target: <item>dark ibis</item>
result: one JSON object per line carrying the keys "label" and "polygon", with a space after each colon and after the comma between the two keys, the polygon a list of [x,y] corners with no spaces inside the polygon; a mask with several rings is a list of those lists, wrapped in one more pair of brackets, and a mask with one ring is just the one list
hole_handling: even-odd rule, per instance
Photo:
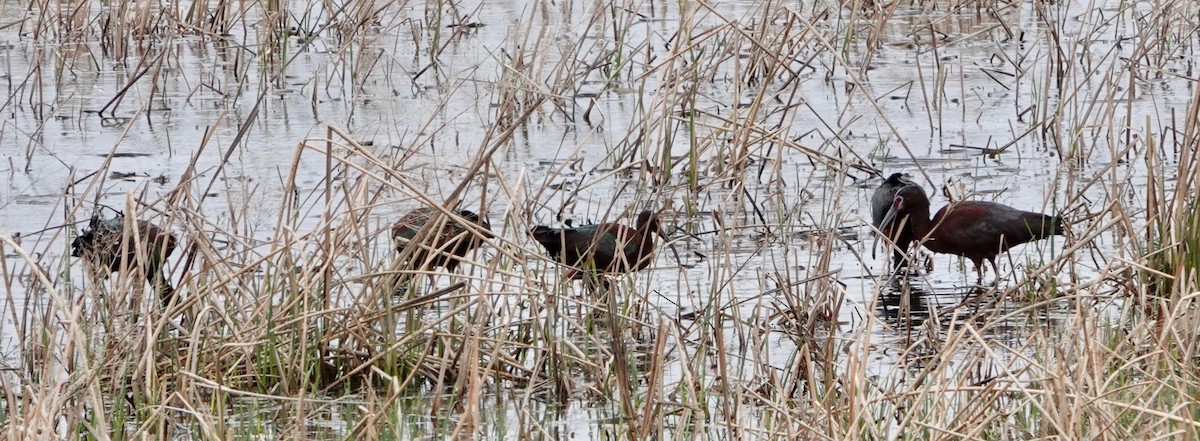
{"label": "dark ibis", "polygon": [[582,279],[585,273],[592,274],[625,273],[644,269],[650,265],[655,247],[653,235],[665,236],[660,226],[657,214],[650,211],[641,211],[637,217],[636,227],[615,223],[603,223],[572,228],[555,228],[544,226],[535,226],[530,233],[557,262],[572,268],[569,274],[571,279]]}
{"label": "dark ibis", "polygon": [[[910,224],[906,223],[884,226],[883,221],[891,206],[896,193],[902,188],[908,186],[914,186],[920,188],[918,184],[910,180],[900,173],[894,173],[885,179],[874,192],[871,199],[871,213],[874,226],[884,236],[893,252],[893,268],[897,270],[908,265],[907,252],[910,244],[915,238]],[[872,246],[872,256],[875,257],[875,247]]]}
{"label": "dark ibis", "polygon": [[[468,252],[482,244],[483,240],[493,238],[488,219],[468,210],[460,210],[455,212],[461,219],[449,217],[437,230],[429,232],[424,246],[412,251],[407,257],[413,268],[422,271],[430,271],[438,267],[443,267],[452,272]],[[432,207],[421,207],[408,212],[391,227],[395,249],[403,255],[407,246],[416,238],[424,226],[438,216],[440,211]],[[477,225],[478,233],[465,225],[462,220]]]}
{"label": "dark ibis", "polygon": [[1063,235],[1065,231],[1061,217],[1023,211],[997,203],[978,201],[964,201],[952,203],[940,209],[931,220],[929,213],[931,202],[920,187],[906,186],[897,191],[892,204],[881,223],[885,228],[897,221],[910,223],[915,239],[921,244],[933,252],[958,255],[969,259],[974,263],[979,282],[982,282],[982,262],[986,260],[991,263],[994,271],[999,274],[994,258],[1014,246],[1056,235]]}
{"label": "dark ibis", "polygon": [[89,221],[89,225],[72,243],[71,256],[82,258],[93,271],[106,277],[111,273],[120,271],[123,266],[127,268],[141,268],[148,282],[158,293],[163,304],[168,304],[175,291],[163,272],[165,261],[173,252],[177,244],[177,239],[165,229],[147,221],[139,221],[127,224],[125,216],[119,215],[111,219],[103,220],[95,216]]}

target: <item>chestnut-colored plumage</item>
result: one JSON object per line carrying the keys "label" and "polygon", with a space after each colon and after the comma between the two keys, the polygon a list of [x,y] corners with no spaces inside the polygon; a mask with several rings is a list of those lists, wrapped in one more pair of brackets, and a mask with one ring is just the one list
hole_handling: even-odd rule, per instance
{"label": "chestnut-colored plumage", "polygon": [[[127,230],[124,216],[119,216],[105,221],[93,216],[88,225],[72,243],[72,256],[81,258],[98,273],[106,275],[120,271],[123,263],[129,268],[140,267],[151,285],[160,295],[160,299],[164,304],[168,303],[174,291],[163,273],[164,264],[177,245],[177,239],[163,228],[146,221],[138,221]],[[139,252],[139,244],[144,250],[144,254]]]}
{"label": "chestnut-colored plumage", "polygon": [[577,279],[583,278],[583,272],[578,270],[599,273],[623,273],[640,270],[649,266],[655,246],[653,235],[662,235],[657,215],[649,211],[643,211],[637,216],[636,228],[616,223],[605,223],[569,228],[555,228],[544,226],[535,226],[530,233],[548,252],[559,263],[572,267],[571,277]]}
{"label": "chestnut-colored plumage", "polygon": [[[456,219],[448,218],[439,230],[430,232],[430,239],[425,242],[426,247],[415,250],[408,256],[414,270],[430,271],[437,267],[443,267],[452,272],[458,265],[461,259],[471,250],[479,246],[485,238],[493,238],[488,220],[471,211],[461,210],[456,213],[462,218],[479,226],[485,236],[481,238]],[[413,240],[427,223],[436,218],[440,211],[431,207],[421,207],[408,212],[392,226],[392,235],[396,250],[403,254],[406,246]]]}
{"label": "chestnut-colored plumage", "polygon": [[[908,186],[913,186],[920,188],[918,184],[906,178],[900,173],[894,173],[884,180],[872,195],[871,204],[871,210],[873,224],[892,245],[894,270],[908,266],[907,252],[910,244],[915,238],[910,223],[897,223],[885,226],[883,221],[891,206],[896,193],[902,188]],[[872,255],[875,256],[875,247],[872,245]]]}
{"label": "chestnut-colored plumage", "polygon": [[982,261],[987,260],[999,274],[994,258],[1014,246],[1055,235],[1065,234],[1062,219],[1056,216],[1023,211],[997,203],[978,201],[967,201],[952,203],[940,209],[931,220],[929,213],[931,201],[919,187],[902,187],[894,197],[892,206],[881,223],[885,226],[905,217],[912,228],[916,240],[933,252],[958,255],[970,259],[975,265],[978,277],[982,281]]}

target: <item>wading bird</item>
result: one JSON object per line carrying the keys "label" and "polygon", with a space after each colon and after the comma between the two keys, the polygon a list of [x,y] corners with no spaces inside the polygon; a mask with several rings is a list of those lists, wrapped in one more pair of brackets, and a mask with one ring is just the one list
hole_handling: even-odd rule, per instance
{"label": "wading bird", "polygon": [[530,233],[558,263],[573,267],[568,274],[573,279],[582,279],[585,274],[625,273],[640,270],[649,266],[655,246],[653,235],[665,236],[661,229],[657,215],[650,211],[642,211],[637,217],[636,228],[616,223],[605,223],[568,228],[555,228],[544,226],[535,226]]}
{"label": "wading bird", "polygon": [[[488,219],[468,210],[460,210],[455,213],[462,219],[478,226],[482,237],[470,229],[458,219],[447,217],[446,221],[436,230],[429,232],[430,236],[421,247],[411,251],[408,255],[407,261],[412,269],[423,271],[431,271],[437,267],[443,267],[452,272],[468,252],[482,244],[483,240],[493,238]],[[392,235],[395,248],[403,257],[406,248],[418,235],[424,226],[439,215],[440,211],[432,207],[421,207],[408,212],[392,226]]]}
{"label": "wading bird", "polygon": [[[884,236],[892,250],[894,271],[909,266],[907,254],[910,243],[915,239],[910,223],[900,223],[884,226],[883,221],[892,204],[896,194],[902,187],[911,186],[920,188],[918,184],[906,178],[900,173],[894,173],[885,179],[874,192],[871,199],[871,208],[872,220],[875,227]],[[873,259],[875,256],[875,248],[873,245],[872,250]]]}
{"label": "wading bird", "polygon": [[999,274],[994,258],[1014,246],[1055,235],[1061,235],[1065,232],[1061,217],[1023,211],[997,203],[978,201],[967,201],[952,203],[940,209],[931,220],[929,213],[930,202],[925,193],[918,187],[907,186],[900,189],[893,198],[893,202],[882,223],[885,229],[898,220],[911,225],[914,236],[918,242],[933,252],[958,255],[969,259],[974,263],[979,282],[982,282],[982,262],[986,260],[991,263],[994,271]]}
{"label": "wading bird", "polygon": [[89,221],[89,225],[72,243],[72,256],[82,258],[94,274],[101,274],[106,277],[111,273],[121,271],[121,267],[132,268],[139,267],[154,290],[159,294],[161,302],[165,305],[170,301],[174,291],[163,271],[164,264],[175,248],[177,243],[176,238],[163,228],[146,221],[138,221],[127,225],[125,215],[119,215],[111,219],[103,220],[95,216]]}

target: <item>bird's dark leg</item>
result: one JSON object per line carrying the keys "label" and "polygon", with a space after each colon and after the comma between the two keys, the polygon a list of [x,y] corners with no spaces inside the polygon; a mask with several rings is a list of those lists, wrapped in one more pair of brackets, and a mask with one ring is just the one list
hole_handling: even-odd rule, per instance
{"label": "bird's dark leg", "polygon": [[411,270],[409,270],[397,267],[390,276],[391,288],[394,296],[407,297],[415,297],[420,295],[416,280],[420,277]]}
{"label": "bird's dark leg", "polygon": [[600,273],[592,271],[582,271],[582,277],[585,289],[588,290],[593,297],[598,293],[602,294],[605,291],[611,288],[611,284],[607,277],[602,276]]}
{"label": "bird's dark leg", "polygon": [[146,267],[148,281],[152,288],[158,296],[163,307],[166,307],[172,299],[174,294],[174,289],[166,276],[159,260],[162,256],[152,256],[149,257]]}
{"label": "bird's dark leg", "polygon": [[898,249],[893,250],[893,271],[896,272],[900,271],[905,265],[905,254]]}
{"label": "bird's dark leg", "polygon": [[987,259],[991,264],[994,272],[995,282],[994,282],[997,286],[999,283],[999,279],[1000,271],[999,273],[998,267],[994,259],[995,258],[989,258]]}
{"label": "bird's dark leg", "polygon": [[895,243],[893,250],[893,272],[898,273],[903,269],[907,269],[911,268],[908,252],[908,244]]}
{"label": "bird's dark leg", "polygon": [[156,271],[153,277],[151,284],[158,294],[161,302],[164,307],[168,305],[173,299],[175,290],[168,279],[160,272]]}

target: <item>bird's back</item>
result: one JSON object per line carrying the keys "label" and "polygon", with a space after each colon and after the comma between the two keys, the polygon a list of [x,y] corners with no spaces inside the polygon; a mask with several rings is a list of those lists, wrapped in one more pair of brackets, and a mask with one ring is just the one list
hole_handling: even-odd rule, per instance
{"label": "bird's back", "polygon": [[[637,263],[637,244],[633,243],[636,236],[636,230],[625,225],[614,223],[604,223],[563,229],[541,226],[535,226],[530,233],[547,251],[555,259],[570,266],[596,269],[602,272],[627,271]],[[618,257],[617,243],[623,244],[622,256]]]}
{"label": "bird's back", "polygon": [[162,246],[165,251],[162,251],[164,257],[171,255],[177,244],[177,240],[175,236],[164,229],[147,221],[138,221],[140,231],[144,234],[147,239],[146,241],[152,248],[152,252],[159,252],[157,247]]}
{"label": "bird's back", "polygon": [[[461,255],[478,245],[482,240],[456,219],[449,218],[434,232],[435,236],[429,240],[433,247],[438,248],[448,245],[452,245],[452,251]],[[392,235],[396,243],[397,250],[402,250],[408,241],[413,240],[425,226],[439,214],[438,210],[430,207],[422,207],[410,211],[394,223],[392,227]],[[462,210],[456,213],[466,220],[477,224],[485,238],[495,237],[491,234],[489,223],[478,215],[470,211]],[[469,237],[461,237],[464,233],[468,233]],[[449,242],[458,239],[455,243]]]}
{"label": "bird's back", "polygon": [[1060,235],[1064,232],[1062,223],[1059,217],[1020,210],[997,203],[982,201],[968,201],[951,204],[942,208],[933,219],[933,227],[937,230],[936,239],[926,243],[927,247],[936,252],[956,254],[974,258],[986,258],[1007,250],[1011,247],[1055,235]]}
{"label": "bird's back", "polygon": [[429,221],[436,210],[429,207],[422,207],[411,210],[394,223],[392,229],[393,238],[410,240],[414,238],[424,225]]}
{"label": "bird's back", "polygon": [[[423,262],[421,269],[431,269],[435,267],[444,267],[453,272],[463,256],[483,243],[483,238],[493,238],[486,218],[466,210],[459,210],[456,214],[468,222],[475,223],[481,231],[477,234],[456,218],[446,218],[444,223],[432,227],[438,227],[429,233],[420,247],[409,252],[410,262]],[[395,249],[403,255],[412,242],[428,224],[440,214],[439,210],[432,207],[419,207],[408,212],[393,224],[391,231]]]}
{"label": "bird's back", "polygon": [[[122,246],[125,250],[127,262],[135,262],[137,255],[136,242],[126,235],[123,216],[119,216],[111,219],[95,220],[72,243],[72,256],[86,258],[94,262],[108,267],[114,271],[119,270]],[[141,245],[148,250],[147,256],[153,264],[170,255],[176,247],[177,239],[165,230],[147,221],[137,221],[137,232],[140,236]]]}

